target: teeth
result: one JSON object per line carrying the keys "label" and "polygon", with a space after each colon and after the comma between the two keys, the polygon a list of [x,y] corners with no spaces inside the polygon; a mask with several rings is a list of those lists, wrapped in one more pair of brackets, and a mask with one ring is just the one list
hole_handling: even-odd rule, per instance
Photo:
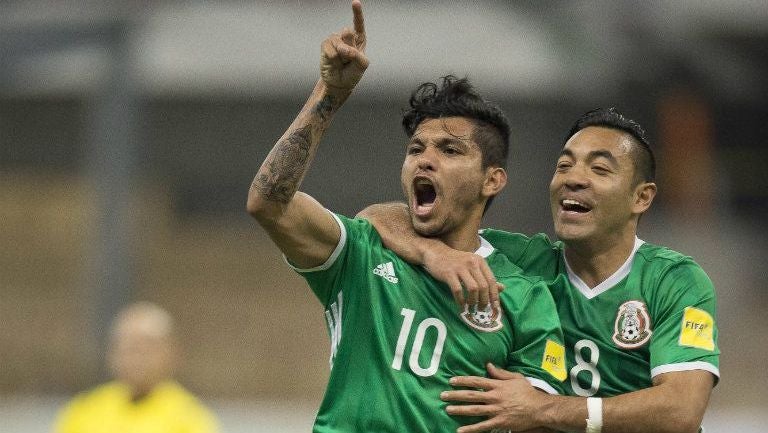
{"label": "teeth", "polygon": [[585,205],[578,201],[570,199],[566,199],[562,200],[562,202],[563,205],[574,205],[583,207],[587,207]]}

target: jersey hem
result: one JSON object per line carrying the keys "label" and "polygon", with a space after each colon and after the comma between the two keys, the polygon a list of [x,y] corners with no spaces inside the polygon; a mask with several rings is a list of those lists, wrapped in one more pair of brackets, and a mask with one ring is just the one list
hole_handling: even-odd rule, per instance
{"label": "jersey hem", "polygon": [[341,231],[339,241],[332,253],[324,263],[315,267],[309,268],[299,268],[293,265],[284,254],[282,256],[285,263],[296,272],[303,273],[308,273],[322,271],[326,270],[332,266],[341,253],[346,243],[347,237],[346,228],[337,215],[329,211],[328,211],[335,220],[339,226]]}
{"label": "jersey hem", "polygon": [[651,370],[651,376],[652,378],[660,374],[672,372],[700,370],[708,371],[709,372],[719,379],[720,375],[719,368],[710,363],[702,361],[695,361],[693,362],[685,362],[661,365],[656,367]]}
{"label": "jersey hem", "polygon": [[529,377],[524,378],[534,387],[553,395],[558,395],[560,394],[555,388],[545,381],[540,379]]}

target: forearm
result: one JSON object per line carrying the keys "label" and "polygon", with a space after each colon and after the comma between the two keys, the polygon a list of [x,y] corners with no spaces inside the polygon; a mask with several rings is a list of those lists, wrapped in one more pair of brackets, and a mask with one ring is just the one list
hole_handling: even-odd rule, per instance
{"label": "forearm", "polygon": [[417,234],[412,225],[408,208],[405,203],[392,202],[390,203],[376,204],[369,206],[356,215],[369,220],[381,237],[384,246],[393,251],[408,262],[417,265],[423,265],[425,261],[425,254],[431,249],[449,248],[439,240],[423,237]]}
{"label": "forearm", "polygon": [[467,302],[471,305],[479,304],[482,309],[490,302],[494,308],[499,308],[498,292],[504,289],[496,280],[484,258],[479,255],[453,249],[438,239],[420,236],[413,227],[409,210],[405,203],[388,203],[372,205],[360,212],[358,216],[368,219],[376,229],[382,239],[384,245],[411,264],[422,265],[434,278],[445,283],[450,287],[452,294],[458,305],[462,308]]}
{"label": "forearm", "polygon": [[260,221],[273,219],[283,212],[286,206],[294,196],[300,185],[316,152],[318,145],[332,118],[349,95],[349,91],[341,91],[330,89],[320,79],[300,112],[284,134],[277,142],[260,167],[250,187],[248,198],[248,212]]}
{"label": "forearm", "polygon": [[[698,389],[679,389],[670,387],[655,386],[645,389],[613,397],[602,399],[602,433],[646,433],[650,431],[661,433],[695,433],[699,428],[708,399],[709,393]],[[559,431],[584,433],[588,416],[586,397],[549,396],[549,401],[540,412],[541,416],[540,424]]]}

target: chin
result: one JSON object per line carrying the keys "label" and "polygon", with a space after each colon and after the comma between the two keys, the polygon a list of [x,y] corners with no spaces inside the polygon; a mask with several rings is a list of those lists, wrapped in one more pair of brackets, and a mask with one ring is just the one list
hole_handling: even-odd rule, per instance
{"label": "chin", "polygon": [[442,233],[443,229],[443,225],[434,220],[426,221],[421,221],[413,217],[412,222],[413,227],[417,234],[424,237],[433,237],[438,235]]}
{"label": "chin", "polygon": [[590,236],[583,229],[576,227],[555,227],[555,232],[558,239],[564,242],[576,242],[587,238]]}

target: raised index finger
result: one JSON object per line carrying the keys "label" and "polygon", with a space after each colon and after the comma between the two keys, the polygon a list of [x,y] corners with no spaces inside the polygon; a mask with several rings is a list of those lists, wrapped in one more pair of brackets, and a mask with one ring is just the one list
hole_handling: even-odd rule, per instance
{"label": "raised index finger", "polygon": [[358,0],[353,0],[352,4],[353,14],[353,18],[354,30],[357,35],[365,36],[364,19],[362,9],[362,3]]}

